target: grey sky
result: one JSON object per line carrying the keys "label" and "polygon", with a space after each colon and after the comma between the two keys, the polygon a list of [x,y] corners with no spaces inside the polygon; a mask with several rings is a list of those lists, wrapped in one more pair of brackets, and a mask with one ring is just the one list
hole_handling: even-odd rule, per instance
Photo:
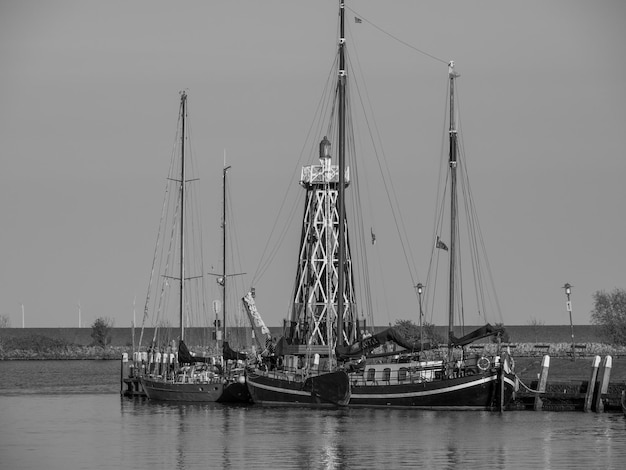
{"label": "grey sky", "polygon": [[[219,199],[224,148],[229,164],[242,267],[248,274],[254,272],[303,144],[335,51],[336,1],[143,2],[35,1],[0,1],[0,136],[2,159],[0,178],[0,314],[9,315],[13,326],[21,326],[21,303],[25,309],[27,326],[76,326],[79,301],[85,326],[101,315],[114,318],[117,326],[130,325],[135,297],[139,313],[144,303],[162,196],[175,130],[179,90],[188,89],[195,157],[206,185],[207,212],[214,246],[209,251],[210,263],[219,264]],[[626,67],[624,59],[626,4],[622,1],[348,1],[348,7],[405,43],[457,64],[465,146],[475,197],[506,324],[527,324],[533,317],[548,324],[568,323],[562,284],[573,283],[574,323],[588,323],[594,291],[626,286],[625,150],[621,138],[626,128]],[[422,219],[411,226],[415,253],[427,260],[434,197],[426,160],[436,158],[440,151],[447,66],[420,54],[385,35],[366,22],[348,25],[364,73],[387,155],[408,217],[424,212]],[[294,273],[294,241],[290,241],[283,256],[257,284],[259,310],[268,324],[277,326],[286,314]],[[414,293],[406,283],[399,253],[385,255],[388,268],[386,303],[375,323],[384,324],[415,315]],[[396,248],[380,228],[377,249]]]}

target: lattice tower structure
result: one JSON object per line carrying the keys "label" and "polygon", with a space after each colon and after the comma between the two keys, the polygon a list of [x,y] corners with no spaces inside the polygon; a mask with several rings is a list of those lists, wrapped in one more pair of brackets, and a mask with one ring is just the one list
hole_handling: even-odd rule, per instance
{"label": "lattice tower structure", "polygon": [[[328,345],[333,349],[336,344],[338,269],[338,228],[339,224],[338,199],[339,169],[338,165],[332,165],[330,157],[320,157],[320,164],[302,167],[300,185],[306,189],[306,199],[303,220],[297,272],[295,281],[294,298],[291,320],[292,341],[300,344],[317,345]],[[356,340],[358,330],[353,271],[347,223],[344,238],[346,258],[344,266],[344,300],[343,327],[344,343],[350,344]],[[345,169],[345,186],[349,185],[349,168]]]}

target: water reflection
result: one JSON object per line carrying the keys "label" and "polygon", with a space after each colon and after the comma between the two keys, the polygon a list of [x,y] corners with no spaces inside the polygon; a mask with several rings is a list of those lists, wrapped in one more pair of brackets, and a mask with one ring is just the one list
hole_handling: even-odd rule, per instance
{"label": "water reflection", "polygon": [[622,415],[573,412],[454,412],[380,409],[316,410],[305,408],[267,408],[251,406],[226,406],[218,404],[190,405],[161,404],[139,399],[121,399],[117,394],[30,394],[18,395],[11,393],[0,398],[0,468],[22,469],[41,468],[44,462],[47,469],[87,468],[91,469],[130,468],[136,469],[173,468],[184,470],[195,468],[351,469],[356,468],[402,469],[409,468],[621,468],[626,460],[626,420]]}
{"label": "water reflection", "polygon": [[130,413],[135,428],[137,421],[145,420],[152,436],[152,453],[159,453],[154,445],[176,447],[176,458],[171,467],[186,469],[200,465],[227,468],[251,467],[336,469],[359,468],[502,468],[617,467],[626,457],[626,418],[617,414],[587,414],[576,412],[511,412],[502,414],[485,412],[455,412],[377,409],[319,410],[304,408],[267,408],[250,406],[194,405],[177,406],[144,402],[134,405],[128,400],[122,407],[122,414]]}

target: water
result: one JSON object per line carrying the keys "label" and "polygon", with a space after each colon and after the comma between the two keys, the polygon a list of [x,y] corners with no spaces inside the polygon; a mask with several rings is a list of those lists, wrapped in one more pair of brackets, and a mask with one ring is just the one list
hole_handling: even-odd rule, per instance
{"label": "water", "polygon": [[478,468],[482,469],[519,468],[623,468],[626,461],[626,417],[618,413],[546,412],[519,411],[502,413],[368,409],[322,410],[246,406],[162,404],[120,397],[120,364],[116,361],[19,361],[0,363],[0,468],[13,470],[28,469],[218,469],[327,469]]}

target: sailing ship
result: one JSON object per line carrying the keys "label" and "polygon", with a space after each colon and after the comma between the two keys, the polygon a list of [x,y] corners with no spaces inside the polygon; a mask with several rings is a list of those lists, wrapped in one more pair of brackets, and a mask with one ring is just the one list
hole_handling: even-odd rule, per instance
{"label": "sailing ship", "polygon": [[[436,357],[428,352],[437,345],[405,338],[397,329],[392,327],[380,332],[369,331],[356,306],[357,288],[354,271],[359,263],[363,269],[365,250],[357,248],[360,257],[352,258],[346,212],[345,191],[350,182],[350,172],[346,162],[346,153],[353,151],[354,137],[345,135],[352,130],[353,118],[347,118],[349,101],[346,94],[347,86],[344,0],[340,0],[336,86],[329,87],[333,103],[322,107],[332,113],[328,129],[319,146],[319,164],[303,167],[299,184],[307,191],[300,242],[299,257],[289,319],[285,321],[282,337],[275,342],[270,338],[258,364],[247,374],[247,383],[253,402],[261,404],[338,405],[353,407],[402,407],[448,409],[503,409],[511,398],[515,383],[510,356],[503,352],[491,357],[468,354],[465,347],[481,338],[502,336],[503,328],[488,325],[457,338],[454,333],[457,268],[456,261],[457,213],[456,177],[457,161],[457,134],[454,119],[454,83],[457,75],[451,62],[449,67],[450,103],[450,150],[448,166],[453,187],[451,191],[451,235],[449,253],[449,336],[446,357]],[[253,317],[259,316],[251,294],[244,299]],[[337,149],[338,165],[332,163],[331,148]],[[367,295],[369,288],[363,287],[359,293]],[[439,239],[438,248],[445,246]],[[337,143],[332,145],[328,136]],[[375,237],[372,229],[372,245]]]}
{"label": "sailing ship", "polygon": [[[205,276],[200,257],[196,256],[188,263],[186,253],[194,243],[201,243],[201,238],[187,233],[196,223],[190,220],[194,212],[192,197],[193,192],[189,188],[197,179],[189,176],[186,172],[191,165],[189,145],[187,94],[182,91],[180,100],[179,129],[180,147],[174,153],[166,194],[174,200],[170,203],[172,227],[167,229],[171,234],[171,245],[177,245],[177,250],[168,247],[165,265],[168,269],[164,276],[157,309],[163,308],[166,289],[173,280],[179,283],[178,314],[179,324],[177,348],[157,344],[157,326],[152,343],[147,368],[140,378],[141,387],[150,400],[178,402],[249,402],[249,396],[245,381],[243,362],[247,355],[232,350],[225,338],[222,342],[222,353],[204,356],[192,354],[185,342],[188,318],[192,317],[191,306],[196,306],[200,311],[206,302],[202,293],[197,300],[191,298],[191,288],[188,284],[194,282],[203,286]],[[226,236],[224,235],[224,258],[223,271],[218,279],[225,301],[226,291]],[[226,233],[226,176],[229,166],[223,170],[224,195],[223,230]],[[221,332],[219,322],[215,320],[215,339],[219,340],[226,330],[226,312],[224,307],[224,319]],[[187,264],[194,264],[196,272],[190,273]],[[149,311],[147,300],[145,312]],[[170,191],[169,184],[176,188]],[[177,270],[176,275],[170,270]],[[203,292],[204,288],[195,290]]]}
{"label": "sailing ship", "polygon": [[[479,339],[490,337],[502,338],[505,329],[488,324],[459,338],[454,335],[456,288],[459,277],[457,244],[459,231],[458,226],[457,170],[460,164],[455,119],[455,81],[458,76],[454,68],[454,63],[450,61],[448,70],[449,88],[449,143],[448,174],[449,190],[443,192],[450,196],[450,238],[449,247],[438,237],[433,249],[446,251],[449,257],[448,272],[448,344],[446,357],[425,359],[426,352],[436,346],[422,340],[410,342],[402,337],[392,328],[371,336],[349,346],[340,349],[339,356],[345,359],[357,359],[358,366],[350,373],[351,385],[351,406],[409,407],[431,409],[504,409],[511,398],[516,385],[510,354],[501,351],[493,357],[468,353],[464,347]],[[390,341],[400,347],[400,351],[368,357],[369,352]],[[420,298],[420,318],[422,314],[421,293],[423,287],[420,282],[417,286]]]}

